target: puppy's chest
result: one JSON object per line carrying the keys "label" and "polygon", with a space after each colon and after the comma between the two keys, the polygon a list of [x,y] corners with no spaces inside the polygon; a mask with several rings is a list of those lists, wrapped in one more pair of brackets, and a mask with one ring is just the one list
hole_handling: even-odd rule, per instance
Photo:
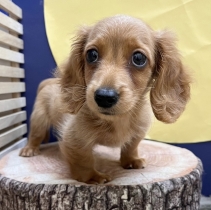
{"label": "puppy's chest", "polygon": [[110,123],[99,131],[98,140],[97,138],[97,143],[102,145],[114,147],[123,145],[126,142],[130,140],[134,132],[134,129],[131,123],[130,122],[126,120],[127,121],[122,121],[114,122]]}

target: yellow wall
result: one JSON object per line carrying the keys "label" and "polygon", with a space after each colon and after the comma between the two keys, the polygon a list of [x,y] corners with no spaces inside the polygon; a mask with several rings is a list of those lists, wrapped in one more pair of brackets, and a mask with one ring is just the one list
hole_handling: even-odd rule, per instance
{"label": "yellow wall", "polygon": [[71,0],[45,0],[44,10],[45,12],[45,22],[48,39],[52,52],[57,64],[63,61],[69,53],[71,42],[71,37],[73,37],[75,30],[81,25],[88,24],[92,24],[105,17],[120,14],[126,14],[141,18],[149,24],[153,29],[158,30],[166,28],[173,30],[178,36],[179,41],[178,46],[184,58],[184,62],[192,71],[195,78],[195,82],[192,86],[192,98],[187,107],[184,113],[176,123],[169,125],[155,121],[149,134],[150,138],[166,142],[199,142],[211,140],[211,0],[130,0],[132,1],[124,0],[79,0],[75,1]]}

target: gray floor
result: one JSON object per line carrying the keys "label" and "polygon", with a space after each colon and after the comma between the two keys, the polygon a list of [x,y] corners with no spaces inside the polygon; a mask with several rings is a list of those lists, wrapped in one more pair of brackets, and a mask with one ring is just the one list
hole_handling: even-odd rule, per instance
{"label": "gray floor", "polygon": [[200,210],[211,210],[211,197],[207,197],[203,196],[201,198],[200,206]]}

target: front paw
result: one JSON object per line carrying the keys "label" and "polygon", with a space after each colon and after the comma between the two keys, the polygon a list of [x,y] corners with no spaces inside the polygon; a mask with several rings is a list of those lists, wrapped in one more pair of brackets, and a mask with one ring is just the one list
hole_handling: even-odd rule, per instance
{"label": "front paw", "polygon": [[40,154],[39,148],[35,147],[31,147],[27,146],[22,149],[21,150],[19,154],[19,156],[26,157],[30,157],[35,156]]}
{"label": "front paw", "polygon": [[111,181],[111,177],[109,175],[95,171],[93,175],[91,177],[86,183],[91,184],[104,184],[110,181]]}
{"label": "front paw", "polygon": [[71,167],[71,172],[72,170],[71,176],[72,178],[78,180],[76,181],[83,182],[89,184],[103,184],[108,182],[111,181],[111,177],[109,175],[102,173],[99,172],[93,169],[87,169],[76,167]]}
{"label": "front paw", "polygon": [[125,159],[121,159],[121,166],[125,169],[142,169],[146,167],[146,163],[145,159],[141,158],[127,158],[129,159],[123,158]]}

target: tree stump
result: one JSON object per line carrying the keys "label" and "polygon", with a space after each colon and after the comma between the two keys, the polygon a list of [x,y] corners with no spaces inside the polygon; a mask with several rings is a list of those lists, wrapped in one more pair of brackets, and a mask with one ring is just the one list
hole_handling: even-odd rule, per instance
{"label": "tree stump", "polygon": [[188,150],[165,144],[145,140],[140,143],[139,150],[140,156],[146,159],[147,167],[139,170],[135,169],[126,170],[121,167],[119,161],[119,149],[110,148],[102,146],[97,146],[94,151],[94,155],[96,160],[96,166],[99,171],[109,173],[113,178],[112,182],[102,185],[90,185],[78,182],[71,179],[71,175],[66,164],[62,159],[59,151],[58,144],[52,144],[42,145],[40,155],[34,157],[26,158],[18,156],[19,150],[15,150],[4,157],[0,160],[0,210],[35,210],[39,209],[46,210],[83,210],[115,210],[161,210],[165,209],[190,210],[194,210],[199,209],[199,205],[201,188],[201,182],[202,166],[201,161]]}

